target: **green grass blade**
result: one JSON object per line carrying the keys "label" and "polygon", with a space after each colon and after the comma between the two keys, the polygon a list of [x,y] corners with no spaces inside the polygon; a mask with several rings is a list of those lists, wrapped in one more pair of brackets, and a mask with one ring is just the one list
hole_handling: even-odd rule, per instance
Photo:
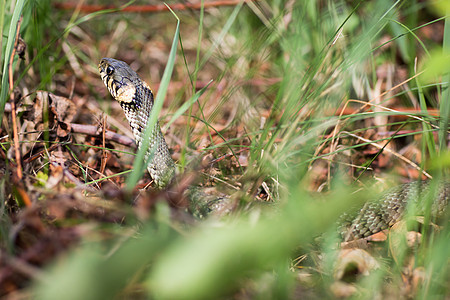
{"label": "green grass blade", "polygon": [[[443,83],[445,84],[443,87],[442,98],[440,104],[440,117],[441,115],[440,124],[439,139],[440,149],[443,151],[447,150],[448,134],[447,134],[449,126],[450,112],[450,72],[449,72],[443,76]],[[444,54],[450,55],[450,18],[448,17],[445,20],[444,30],[443,49]],[[448,7],[446,16],[450,15],[450,9]]]}
{"label": "green grass blade", "polygon": [[220,45],[236,19],[241,9],[244,2],[242,1],[237,5],[236,5],[233,11],[220,33],[218,37],[214,42],[214,43],[207,52],[204,56],[200,64],[200,66],[196,66],[196,68],[201,69],[204,65],[207,62],[214,52]]}
{"label": "green grass blade", "polygon": [[196,102],[204,93],[209,86],[211,84],[212,80],[208,82],[208,84],[199,91],[186,102],[178,109],[172,117],[170,121],[165,125],[165,128],[167,128],[175,121],[187,110],[192,106],[192,104]]}
{"label": "green grass blade", "polygon": [[[127,179],[126,184],[128,190],[132,190],[143,174],[147,164],[144,161],[144,157],[150,145],[150,136],[156,123],[163,104],[174,67],[179,37],[179,29],[180,21],[178,17],[172,12],[177,19],[177,24],[168,60],[154,104],[148,120],[143,139],[142,144],[136,156],[133,166],[133,171]],[[149,160],[152,160],[153,153],[149,156]]]}
{"label": "green grass blade", "polygon": [[2,122],[4,108],[6,104],[9,90],[9,81],[8,68],[10,57],[12,53],[15,42],[15,38],[17,30],[17,26],[25,1],[26,0],[18,0],[15,6],[11,21],[7,40],[6,45],[6,50],[4,54],[3,68],[1,85],[0,98],[0,125]]}
{"label": "green grass blade", "polygon": [[[1,0],[0,3],[0,40],[3,40],[4,20],[5,20],[5,4],[6,6],[5,0]],[[2,47],[0,47],[0,60],[2,56]]]}

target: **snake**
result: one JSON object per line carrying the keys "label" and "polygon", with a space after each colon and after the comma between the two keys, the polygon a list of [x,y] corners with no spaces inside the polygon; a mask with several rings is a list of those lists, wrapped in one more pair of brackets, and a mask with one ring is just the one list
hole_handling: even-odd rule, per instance
{"label": "snake", "polygon": [[[411,203],[417,208],[415,214],[425,215],[427,207],[430,207],[432,216],[438,218],[444,215],[448,204],[450,187],[450,181],[439,181],[436,188],[430,188],[430,182],[413,181],[393,188],[382,194],[381,198],[374,201],[367,202],[356,214],[344,213],[341,217],[339,222],[340,232],[343,239],[349,241],[367,237],[390,227],[402,219]],[[154,97],[151,89],[127,63],[111,58],[102,58],[98,66],[99,72],[102,80],[113,98],[118,101],[129,123],[138,147],[140,148],[143,142],[144,134],[154,103]],[[156,188],[163,189],[169,185],[174,178],[175,170],[175,164],[170,154],[169,149],[158,122],[152,128],[148,149],[145,156],[148,171],[154,182]],[[206,212],[201,213],[206,215],[226,201],[227,197],[223,197],[219,200],[206,200]],[[431,205],[426,205],[425,200],[432,198]]]}
{"label": "snake", "polygon": [[[102,79],[108,90],[113,98],[118,101],[123,110],[132,130],[138,149],[142,145],[144,134],[148,120],[154,104],[154,98],[152,90],[146,82],[140,79],[138,75],[129,65],[124,62],[110,58],[103,58],[99,65],[99,71]],[[147,162],[147,169],[157,188],[161,189],[167,186],[173,178],[175,173],[175,165],[162,132],[158,120],[152,129],[149,146],[144,157],[144,161]]]}

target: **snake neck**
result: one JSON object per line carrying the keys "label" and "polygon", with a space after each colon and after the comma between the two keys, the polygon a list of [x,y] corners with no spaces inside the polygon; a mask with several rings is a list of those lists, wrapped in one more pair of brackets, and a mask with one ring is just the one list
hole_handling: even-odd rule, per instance
{"label": "snake neck", "polygon": [[[155,183],[156,187],[163,188],[170,183],[174,175],[175,165],[172,159],[166,142],[162,133],[158,122],[157,121],[152,130],[149,140],[149,146],[144,158],[147,165],[147,169]],[[139,149],[142,147],[145,131],[150,114],[153,107],[153,94],[146,84],[140,81],[135,82],[136,91],[132,102],[119,102],[129,123]]]}
{"label": "snake neck", "polygon": [[153,106],[153,95],[150,89],[143,86],[139,81],[135,83],[136,90],[132,102],[119,102],[129,123],[138,146],[140,148],[142,144],[142,140],[151,110]]}

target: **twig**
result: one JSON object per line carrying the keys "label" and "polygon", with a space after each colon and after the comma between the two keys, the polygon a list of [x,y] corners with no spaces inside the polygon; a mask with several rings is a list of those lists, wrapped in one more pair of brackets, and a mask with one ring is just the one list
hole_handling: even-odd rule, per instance
{"label": "twig", "polygon": [[[136,147],[135,141],[133,139],[123,135],[118,134],[118,133],[107,130],[105,130],[105,139],[110,140],[126,146],[132,147]],[[78,133],[85,134],[93,136],[99,136],[98,127],[93,125],[88,125],[72,123],[70,125],[72,133]]]}
{"label": "twig", "polygon": [[[164,4],[160,4],[156,5],[132,5],[123,7],[114,5],[83,5],[80,7],[80,11],[86,13],[91,13],[108,9],[126,12],[152,13],[164,11],[169,11],[168,7]],[[203,3],[203,7],[207,8],[223,6],[233,6],[237,5],[242,2],[255,2],[259,0],[218,0],[216,1],[209,1]],[[202,6],[202,2],[195,3],[191,3],[178,3],[167,5],[173,10],[199,10]],[[70,10],[74,10],[78,5],[77,3],[55,3],[54,6],[59,9]]]}
{"label": "twig", "polygon": [[76,185],[77,188],[91,192],[95,192],[97,191],[93,188],[89,186],[86,186],[85,184],[78,180],[78,178],[74,175],[65,167],[63,163],[56,161],[52,161],[50,162],[53,166],[57,167],[61,167],[62,170],[65,177],[69,180]]}
{"label": "twig", "polygon": [[14,147],[16,159],[16,171],[12,179],[16,190],[24,204],[28,207],[32,205],[31,201],[28,195],[25,190],[23,182],[23,174],[22,169],[20,147],[19,143],[18,130],[16,115],[16,111],[14,95],[13,91],[14,87],[13,76],[13,66],[14,58],[18,44],[19,40],[19,36],[20,28],[22,20],[22,16],[18,20],[17,26],[14,47],[11,54],[8,68],[9,82],[9,91],[11,103],[11,113],[12,119],[13,137]]}
{"label": "twig", "polygon": [[228,153],[211,161],[209,164],[210,166],[220,161],[229,157],[231,157],[235,155],[239,154],[250,149],[249,147],[245,147],[235,152],[234,155],[230,153]]}
{"label": "twig", "polygon": [[100,173],[103,174],[105,170],[107,161],[106,139],[106,115],[103,115],[102,126],[102,155],[101,162]]}
{"label": "twig", "polygon": [[23,176],[21,162],[21,157],[20,150],[18,133],[16,116],[16,112],[13,89],[14,88],[13,75],[13,64],[14,58],[16,51],[22,18],[22,15],[17,23],[17,27],[14,47],[11,54],[9,65],[9,89],[11,104],[12,125],[13,129],[13,137],[15,152],[17,167],[16,172],[17,170],[17,176],[19,180],[22,180]]}
{"label": "twig", "polygon": [[[378,95],[369,101],[367,102],[363,102],[363,105],[353,114],[357,114],[364,110],[366,107],[371,106],[375,106],[378,104],[373,104],[374,100],[381,99],[386,95],[401,86],[412,80],[424,72],[421,72],[417,74],[400,83],[388,90]],[[339,116],[338,122],[335,127],[333,131],[333,140],[331,143],[331,148],[330,152],[334,151],[336,147],[336,142],[334,142],[336,136],[338,131],[345,125],[345,121],[349,119],[347,119],[343,121],[341,121],[344,111],[347,106],[352,100],[348,100],[345,104]],[[385,108],[388,110],[390,109]]]}
{"label": "twig", "polygon": [[[128,147],[136,147],[135,141],[131,138],[117,133],[109,130],[105,130],[105,139],[111,141],[115,142]],[[72,133],[76,133],[89,135],[94,136],[99,136],[98,127],[93,125],[87,125],[74,123],[70,123],[71,131]],[[23,161],[27,163],[35,159],[34,154],[32,158],[28,158]],[[34,132],[24,132],[23,135],[31,133],[36,133]],[[8,138],[8,135],[5,136],[0,138],[0,139],[4,139]],[[37,156],[41,155],[43,153],[38,153]],[[53,147],[48,148],[53,150]]]}
{"label": "twig", "polygon": [[[432,176],[415,163],[399,153],[388,148],[384,148],[384,151],[388,152],[392,154],[406,163],[410,165],[418,171],[420,172],[428,178],[432,180]],[[369,143],[379,149],[382,149],[383,147],[374,142],[370,140],[349,132],[341,132],[348,134],[348,135],[367,143]]]}
{"label": "twig", "polygon": [[58,148],[59,144],[57,143],[53,144],[47,149],[44,149],[25,159],[24,158],[24,163],[26,163],[26,164],[31,162],[43,155],[44,153],[48,153]]}
{"label": "twig", "polygon": [[15,257],[16,256],[11,256],[3,251],[2,250],[1,255],[5,261],[7,266],[20,273],[29,277],[30,278],[36,279],[38,281],[42,281],[46,278],[46,274],[40,268],[35,266],[23,259]]}
{"label": "twig", "polygon": [[[281,82],[281,78],[277,77],[272,77],[270,78],[263,78],[243,79],[239,80],[234,83],[235,86],[256,86],[254,87],[273,85],[277,83]],[[169,84],[174,89],[180,89],[187,86],[185,81],[174,81]],[[196,90],[202,89],[208,85],[211,81],[197,81],[195,87]],[[159,90],[160,83],[155,81],[152,86],[155,90]],[[222,80],[217,85],[217,89],[222,90],[219,88],[223,87]]]}
{"label": "twig", "polygon": [[[346,122],[350,117],[344,120],[342,118],[347,107],[350,102],[357,101],[355,100],[348,100],[345,104],[340,113],[338,121],[332,132],[332,137],[330,145],[330,153],[334,152],[336,148],[338,131],[345,126]],[[367,102],[363,102],[363,105],[355,112],[352,114],[358,114],[369,106],[377,106],[373,102],[378,99],[380,99],[397,88],[405,84],[421,74],[421,73],[417,74],[393,87],[386,91],[378,95],[369,101]],[[326,145],[327,141],[324,141],[316,150],[314,155],[317,155],[322,149]],[[328,181],[332,180],[330,177],[331,172],[330,171],[331,165],[328,165],[329,172],[328,173]],[[417,117],[412,116],[416,119]],[[388,110],[390,109],[384,108]]]}

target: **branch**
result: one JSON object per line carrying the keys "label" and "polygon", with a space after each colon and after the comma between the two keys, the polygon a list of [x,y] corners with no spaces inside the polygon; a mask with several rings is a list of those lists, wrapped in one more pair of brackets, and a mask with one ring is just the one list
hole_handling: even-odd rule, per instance
{"label": "branch", "polygon": [[[59,3],[54,3],[54,7],[59,9],[68,10],[73,10],[79,6],[79,10],[85,13],[91,13],[104,10],[108,10],[110,9],[125,12],[154,13],[164,11],[169,11],[168,7],[164,4],[152,5],[132,5],[124,7],[113,5],[81,5],[81,7],[76,3],[61,3],[57,2]],[[246,2],[254,2],[259,0],[220,0],[214,1],[205,2],[202,7],[206,8],[224,6],[233,6],[237,5],[243,1]],[[203,4],[199,3],[178,3],[167,5],[173,10],[200,10]]]}
{"label": "branch", "polygon": [[[108,130],[105,130],[105,139],[110,140],[126,146],[132,147],[136,147],[136,145],[134,139],[128,137]],[[93,125],[87,125],[72,123],[70,123],[71,131],[74,133],[78,133],[85,134],[93,136],[97,136],[101,134],[102,133],[98,131],[98,127]]]}

